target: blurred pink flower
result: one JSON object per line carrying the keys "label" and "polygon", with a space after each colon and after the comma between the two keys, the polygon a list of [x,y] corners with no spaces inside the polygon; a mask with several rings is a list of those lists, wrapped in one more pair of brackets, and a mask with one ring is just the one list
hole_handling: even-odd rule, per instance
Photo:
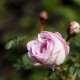
{"label": "blurred pink flower", "polygon": [[48,17],[49,17],[47,12],[46,11],[42,11],[42,13],[41,11],[39,16],[40,16],[41,23],[44,24],[45,24],[48,19]]}
{"label": "blurred pink flower", "polygon": [[69,52],[69,47],[66,42],[62,37],[60,34],[61,33],[56,32],[54,33],[46,31],[42,31],[39,35],[38,33],[38,40],[33,40],[27,43],[28,54],[31,59],[37,63],[34,65],[41,65],[52,68],[53,67],[56,65],[58,65],[62,64],[67,56],[68,56]]}
{"label": "blurred pink flower", "polygon": [[71,22],[70,22],[67,29],[68,35],[74,35],[80,32],[80,26],[77,22],[73,21]]}

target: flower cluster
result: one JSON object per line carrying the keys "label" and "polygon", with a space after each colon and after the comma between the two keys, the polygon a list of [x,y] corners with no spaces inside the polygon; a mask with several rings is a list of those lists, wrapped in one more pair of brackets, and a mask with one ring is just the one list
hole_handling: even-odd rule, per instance
{"label": "flower cluster", "polygon": [[68,37],[67,37],[66,41],[64,40],[59,32],[51,33],[53,32],[43,31],[44,25],[48,19],[48,13],[46,11],[42,11],[40,14],[41,26],[41,31],[40,29],[41,33],[39,35],[38,33],[38,38],[37,40],[33,40],[27,43],[28,54],[31,59],[35,62],[35,65],[40,65],[45,66],[49,68],[53,68],[55,66],[62,64],[67,56],[68,56],[69,52],[69,46],[67,45],[67,41],[71,40],[69,39],[71,38],[76,35],[76,34],[80,32],[80,25],[76,22],[74,21],[70,22],[67,28]]}

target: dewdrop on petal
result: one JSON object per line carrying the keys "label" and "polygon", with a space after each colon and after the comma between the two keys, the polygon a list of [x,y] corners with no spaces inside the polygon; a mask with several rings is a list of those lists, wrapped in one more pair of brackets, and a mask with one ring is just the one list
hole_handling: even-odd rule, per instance
{"label": "dewdrop on petal", "polygon": [[67,28],[67,32],[69,36],[74,36],[78,33],[80,32],[80,26],[77,22],[73,21],[71,22],[70,22]]}

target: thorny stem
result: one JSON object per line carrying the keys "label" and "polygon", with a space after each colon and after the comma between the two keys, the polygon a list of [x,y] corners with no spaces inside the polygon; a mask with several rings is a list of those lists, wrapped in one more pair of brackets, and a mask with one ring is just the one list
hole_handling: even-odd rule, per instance
{"label": "thorny stem", "polygon": [[44,24],[41,24],[40,32],[44,30]]}

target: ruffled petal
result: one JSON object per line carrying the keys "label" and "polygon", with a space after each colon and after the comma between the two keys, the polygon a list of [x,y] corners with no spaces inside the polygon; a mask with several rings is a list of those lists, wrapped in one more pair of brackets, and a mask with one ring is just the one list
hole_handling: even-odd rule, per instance
{"label": "ruffled petal", "polygon": [[64,40],[60,34],[61,33],[55,32],[57,33],[54,33],[57,38],[61,41],[64,47],[66,56],[68,56],[69,52],[69,48],[70,48],[67,44],[65,40]]}
{"label": "ruffled petal", "polygon": [[31,40],[33,41],[29,41],[27,44],[27,49],[30,50],[31,49],[33,44],[34,44],[35,40]]}
{"label": "ruffled petal", "polygon": [[42,63],[34,56],[32,52],[28,52],[29,57],[34,61],[37,63],[41,63],[40,64]]}
{"label": "ruffled petal", "polygon": [[[40,43],[37,43],[37,44],[32,46],[32,52],[34,56],[41,62],[43,62],[46,61],[49,57],[52,56],[52,53],[53,53],[53,49],[55,49],[53,48],[54,47],[51,41],[50,42],[48,40],[46,44],[48,44],[46,45],[47,48],[46,49],[44,52],[40,52],[41,50],[40,50],[41,48],[40,47],[41,47],[41,44],[43,45],[42,43],[40,44]],[[36,48],[39,47],[39,49]],[[47,46],[47,45],[49,45]],[[44,49],[44,48],[43,48]]]}
{"label": "ruffled petal", "polygon": [[66,57],[65,52],[65,50],[64,49],[60,49],[62,50],[57,53],[58,54],[56,60],[55,61],[56,65],[59,65],[63,63]]}

